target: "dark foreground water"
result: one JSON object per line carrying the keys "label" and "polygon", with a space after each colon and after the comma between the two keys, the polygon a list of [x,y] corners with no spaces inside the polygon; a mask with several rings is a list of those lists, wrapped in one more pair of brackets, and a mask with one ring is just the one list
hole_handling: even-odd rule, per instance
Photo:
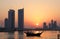
{"label": "dark foreground water", "polygon": [[[0,39],[57,39],[58,37],[57,36],[59,33],[59,31],[44,31],[41,36],[42,37],[33,36],[35,37],[27,37],[25,33],[24,34],[25,31],[16,32],[18,31],[14,32],[0,32]],[[36,32],[38,31],[33,31]],[[40,30],[40,32],[41,32],[41,31]]]}

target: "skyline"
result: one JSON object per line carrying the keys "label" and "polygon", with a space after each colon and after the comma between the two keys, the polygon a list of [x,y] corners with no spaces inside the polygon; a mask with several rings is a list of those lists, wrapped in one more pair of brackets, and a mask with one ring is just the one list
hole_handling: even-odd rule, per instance
{"label": "skyline", "polygon": [[[15,31],[24,30],[28,30],[28,28],[25,28],[24,25],[24,8],[20,9],[18,9],[18,27],[15,27],[15,10],[9,9],[8,14],[8,18],[5,18],[4,21],[5,26],[4,27],[0,27],[1,31]],[[36,24],[36,27],[34,28],[30,28],[31,31],[31,29],[34,30],[32,29],[37,30],[35,29],[40,30],[60,30],[60,26],[57,25],[57,21],[52,19],[48,24],[48,26],[46,22],[43,22],[43,27],[42,28],[38,26],[40,24]]]}
{"label": "skyline", "polygon": [[[8,18],[5,18],[4,20],[4,24],[5,26],[4,27],[8,27],[9,24],[12,25],[14,25],[14,26],[10,26],[12,27],[15,27],[15,24],[15,20],[14,22],[15,18],[15,14],[14,16],[15,12],[15,10],[11,9],[9,9],[8,14]],[[18,9],[18,26],[16,26],[20,28],[19,29],[23,26],[22,26],[20,26],[22,22],[22,25],[24,25],[24,13],[24,8],[21,9]],[[51,19],[51,20],[52,21],[47,24],[46,22],[41,23],[44,24],[42,27],[39,26],[39,24],[36,24],[36,27],[34,27],[35,28],[42,28],[46,27],[47,28],[52,26],[50,26],[51,22],[52,22],[52,24],[55,22],[54,26],[55,25],[58,27],[60,27],[60,26],[57,25],[58,22],[55,20]],[[24,26],[24,29],[25,28],[28,28],[26,27]],[[33,27],[32,25],[32,29]],[[12,18],[13,18],[13,19],[12,20]],[[8,19],[9,19],[9,20],[8,21]],[[10,22],[11,23],[9,23],[9,22]],[[11,24],[12,23],[14,24]],[[6,26],[6,25],[7,25],[8,26]]]}
{"label": "skyline", "polygon": [[[21,8],[21,7],[24,8],[24,22],[26,27],[27,26],[28,28],[29,26],[31,27],[32,26],[36,27],[36,24],[39,24],[39,26],[42,26],[42,23],[45,22],[49,23],[52,18],[53,20],[57,20],[58,24],[60,25],[60,18],[59,17],[60,17],[59,13],[60,14],[60,11],[59,11],[60,10],[60,5],[59,5],[60,3],[59,2],[60,0],[49,0],[50,1],[46,0],[45,2],[44,0],[42,1],[42,0],[39,0],[37,1],[37,0],[34,0],[32,1],[32,0],[27,0],[27,1],[25,0],[23,1],[23,0],[19,0],[17,1],[17,0],[13,0],[13,1],[11,1],[12,3],[9,2],[9,0],[6,0],[4,1],[2,0],[0,2],[1,7],[0,8],[1,8],[0,13],[1,15],[0,16],[2,17],[0,18],[0,24],[2,24],[3,25],[4,20],[8,15],[7,14],[8,9],[14,9],[16,12],[15,12],[15,18],[16,18],[15,23],[16,25],[15,26],[17,26],[17,23],[18,21],[17,20],[18,20],[17,15],[18,13],[17,13],[17,10],[20,8]],[[5,4],[6,1],[8,2]],[[1,19],[3,22],[1,22]],[[18,1],[20,1],[19,3]],[[14,3],[12,4],[12,3]],[[6,6],[4,7],[4,6]],[[4,12],[3,11],[4,11]],[[4,13],[5,13],[5,14]],[[3,14],[4,14],[4,15]],[[30,26],[31,25],[31,26]]]}

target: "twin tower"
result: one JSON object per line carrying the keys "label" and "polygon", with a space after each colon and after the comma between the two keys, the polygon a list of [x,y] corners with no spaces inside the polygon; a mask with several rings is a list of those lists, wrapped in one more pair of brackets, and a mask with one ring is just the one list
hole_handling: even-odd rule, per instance
{"label": "twin tower", "polygon": [[[11,9],[9,9],[8,14],[8,18],[5,18],[5,29],[8,30],[6,29],[10,30],[14,30],[15,28],[15,10]],[[23,30],[24,26],[24,8],[20,9],[18,11],[18,30]]]}

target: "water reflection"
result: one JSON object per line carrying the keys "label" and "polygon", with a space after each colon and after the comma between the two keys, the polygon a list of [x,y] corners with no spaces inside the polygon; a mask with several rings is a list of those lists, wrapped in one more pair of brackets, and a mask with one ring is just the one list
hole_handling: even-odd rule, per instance
{"label": "water reflection", "polygon": [[[19,31],[21,32],[15,31],[17,32],[0,32],[0,39],[56,39],[60,39],[60,33],[59,31],[44,31],[41,35],[41,37],[33,36],[35,37],[27,37],[25,33],[23,33],[27,31]],[[37,30],[36,34],[38,32]],[[35,31],[34,30],[34,32],[35,32]],[[59,38],[58,38],[58,37],[59,37]]]}
{"label": "water reflection", "polygon": [[14,32],[8,32],[8,39],[14,39]]}
{"label": "water reflection", "polygon": [[8,39],[23,39],[24,35],[23,36],[23,31],[20,31],[20,33],[19,31],[17,35],[17,32],[8,32]]}
{"label": "water reflection", "polygon": [[28,37],[24,36],[24,39],[57,39],[57,37],[58,31],[44,31],[41,35],[41,37],[36,37],[38,36],[32,37]]}
{"label": "water reflection", "polygon": [[60,39],[60,30],[57,35],[57,39]]}
{"label": "water reflection", "polygon": [[18,39],[24,39],[23,31],[19,31],[21,32],[18,32]]}

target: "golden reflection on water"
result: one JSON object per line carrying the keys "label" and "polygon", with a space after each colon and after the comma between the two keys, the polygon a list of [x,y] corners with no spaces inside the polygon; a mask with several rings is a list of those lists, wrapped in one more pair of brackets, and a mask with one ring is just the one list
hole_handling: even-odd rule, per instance
{"label": "golden reflection on water", "polygon": [[58,35],[57,31],[46,31],[40,36],[43,38],[45,38],[48,39],[46,38],[51,39],[57,39],[57,33]]}
{"label": "golden reflection on water", "polygon": [[15,35],[15,39],[18,39],[18,32],[15,32],[14,37]]}
{"label": "golden reflection on water", "polygon": [[41,36],[42,37],[35,37],[37,36],[33,37],[26,37],[25,35],[25,39],[57,39],[57,37],[58,31],[44,31]]}
{"label": "golden reflection on water", "polygon": [[[44,31],[41,35],[41,37],[33,36],[35,37],[27,37],[25,33],[21,32],[17,32],[17,31],[13,33],[1,32],[0,33],[0,39],[13,39],[11,38],[16,39],[57,39],[57,34],[59,34],[59,32],[57,31]],[[36,33],[40,32],[42,31],[32,31]]]}

